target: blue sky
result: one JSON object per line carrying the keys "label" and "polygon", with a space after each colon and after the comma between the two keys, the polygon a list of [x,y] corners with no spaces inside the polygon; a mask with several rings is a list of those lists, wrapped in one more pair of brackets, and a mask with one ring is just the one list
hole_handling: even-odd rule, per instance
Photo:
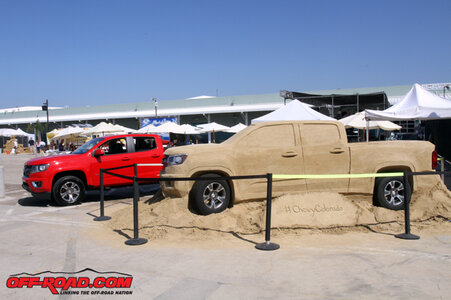
{"label": "blue sky", "polygon": [[302,91],[325,89],[365,87],[451,81],[451,1],[439,0],[426,1],[376,0],[258,1],[235,0],[209,1],[124,1],[104,0],[50,1],[0,0],[0,108],[39,104],[48,99],[51,106],[78,106],[146,101],[156,96],[160,100],[185,98],[202,95],[222,96],[277,93],[282,89]]}

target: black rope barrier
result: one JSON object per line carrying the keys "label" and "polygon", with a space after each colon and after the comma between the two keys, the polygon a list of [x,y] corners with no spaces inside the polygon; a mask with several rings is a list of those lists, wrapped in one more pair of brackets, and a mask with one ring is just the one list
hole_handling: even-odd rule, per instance
{"label": "black rope barrier", "polygon": [[147,243],[148,240],[144,238],[139,238],[139,234],[138,229],[139,231],[138,220],[138,202],[140,197],[139,192],[139,187],[137,173],[137,166],[135,163],[134,168],[135,175],[133,179],[133,188],[134,192],[133,201],[133,215],[134,233],[134,237],[130,239],[129,239],[124,243],[127,245],[139,245]]}
{"label": "black rope barrier", "polygon": [[408,176],[413,176],[436,175],[447,175],[451,174],[451,171],[427,171],[423,172],[404,172],[403,179],[404,188],[405,192],[404,205],[405,227],[405,233],[395,235],[396,238],[404,239],[409,240],[417,240],[421,238],[418,235],[412,234],[410,228],[410,199],[411,195],[408,193],[406,188],[408,183]]}
{"label": "black rope barrier", "polygon": [[109,220],[112,218],[109,216],[105,216],[104,213],[104,170],[102,169],[100,169],[100,216],[94,218],[94,221],[104,221]]}
{"label": "black rope barrier", "polygon": [[265,237],[265,241],[264,243],[260,243],[255,246],[255,248],[259,250],[263,250],[267,251],[276,250],[280,248],[280,245],[273,243],[270,242],[271,219],[272,194],[272,175],[273,174],[269,173],[266,175],[267,179],[267,199],[266,216]]}
{"label": "black rope barrier", "polygon": [[405,226],[405,233],[395,235],[396,238],[404,239],[409,240],[416,240],[420,239],[420,237],[411,233],[410,230],[410,192],[407,191],[408,181],[408,172],[404,172],[403,178],[404,190],[404,204]]}
{"label": "black rope barrier", "polygon": [[[100,216],[93,219],[96,221],[102,221],[111,219],[112,218],[104,215],[104,173],[133,181],[133,209],[134,237],[126,241],[125,244],[130,245],[140,245],[148,242],[146,238],[139,238],[138,215],[138,202],[140,197],[139,192],[139,182],[184,181],[195,181],[218,180],[233,180],[266,178],[267,182],[267,195],[265,235],[265,242],[255,245],[256,249],[268,251],[269,250],[277,250],[281,246],[270,241],[272,198],[272,174],[270,173],[263,175],[226,176],[214,177],[169,177],[139,178],[137,175],[137,168],[138,164],[134,164],[125,166],[100,170]],[[428,171],[426,172],[403,172],[403,182],[405,189],[404,207],[405,223],[405,233],[395,235],[395,237],[402,239],[415,240],[421,238],[415,235],[410,232],[410,199],[411,195],[407,192],[408,176],[427,175],[450,175],[451,171]],[[134,167],[135,176],[131,177],[115,173],[110,171],[129,167]]]}
{"label": "black rope barrier", "polygon": [[[271,212],[272,188],[272,174],[260,175],[231,176],[213,177],[191,177],[163,178],[159,177],[151,178],[139,178],[137,175],[137,164],[107,169],[100,169],[100,216],[93,219],[96,221],[102,221],[112,219],[108,216],[104,216],[104,182],[103,178],[104,174],[115,176],[133,181],[133,214],[134,234],[133,238],[127,240],[124,244],[131,245],[139,245],[147,243],[148,240],[144,238],[139,238],[138,209],[138,202],[140,197],[139,192],[139,185],[138,181],[150,181],[154,182],[167,181],[194,181],[217,180],[230,180],[253,179],[260,178],[267,179],[267,203],[266,216],[265,243],[259,244],[261,247],[256,249],[265,250],[275,250],[280,248],[279,244],[270,243],[270,236]],[[109,171],[126,168],[129,167],[134,167],[135,176],[132,177],[119,174]]]}

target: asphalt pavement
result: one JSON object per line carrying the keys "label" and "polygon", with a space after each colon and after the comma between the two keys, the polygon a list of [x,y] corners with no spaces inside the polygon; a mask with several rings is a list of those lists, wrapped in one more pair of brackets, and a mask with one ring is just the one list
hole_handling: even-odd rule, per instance
{"label": "asphalt pavement", "polygon": [[[139,246],[128,246],[124,244],[125,238],[114,232],[96,230],[102,225],[92,219],[99,214],[98,192],[90,192],[88,201],[79,205],[68,207],[59,207],[48,201],[36,200],[20,187],[23,163],[32,156],[23,155],[9,156],[3,155],[0,160],[5,172],[5,197],[0,199],[0,249],[1,281],[0,294],[3,299],[95,299],[106,298],[101,292],[123,292],[109,296],[124,299],[260,299],[264,298],[291,299],[449,299],[451,292],[451,233],[431,234],[415,241],[395,239],[392,235],[369,232],[353,233],[359,238],[347,240],[347,234],[326,236],[321,244],[282,245],[279,250],[267,252],[256,250],[253,244],[242,240],[239,247],[230,247],[225,244],[219,244],[213,248],[194,247],[189,241],[181,241],[180,245],[163,247],[150,242]],[[18,288],[11,278],[28,276],[24,272],[39,277],[84,276],[90,279],[105,277],[131,276],[133,280],[130,288],[68,288],[74,293],[53,295],[48,287],[34,286]],[[112,189],[107,195],[106,211],[132,205],[130,189]],[[157,187],[151,186],[141,192],[150,195],[156,191]]]}

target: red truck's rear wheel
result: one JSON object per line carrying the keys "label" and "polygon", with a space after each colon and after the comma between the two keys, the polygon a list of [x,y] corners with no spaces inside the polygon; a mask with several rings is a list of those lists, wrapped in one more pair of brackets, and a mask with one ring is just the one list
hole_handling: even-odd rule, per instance
{"label": "red truck's rear wheel", "polygon": [[61,205],[71,205],[76,203],[84,198],[85,194],[85,186],[82,180],[75,176],[64,176],[56,181],[53,187],[53,197],[56,202]]}
{"label": "red truck's rear wheel", "polygon": [[[198,181],[194,184],[193,191],[193,202],[195,210],[200,214],[204,215],[208,215],[212,213],[218,213],[224,211],[228,207],[230,200],[230,188],[226,180],[222,180],[210,179],[212,180]],[[216,174],[206,174],[200,177],[220,177]]]}

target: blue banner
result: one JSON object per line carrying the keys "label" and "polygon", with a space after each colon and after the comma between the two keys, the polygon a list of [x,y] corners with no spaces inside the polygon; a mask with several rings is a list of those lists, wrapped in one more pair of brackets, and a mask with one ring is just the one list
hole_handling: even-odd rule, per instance
{"label": "blue banner", "polygon": [[163,117],[159,118],[142,118],[141,121],[141,127],[144,127],[150,124],[157,126],[161,125],[166,122],[170,121],[171,122],[178,123],[178,121],[177,117]]}

